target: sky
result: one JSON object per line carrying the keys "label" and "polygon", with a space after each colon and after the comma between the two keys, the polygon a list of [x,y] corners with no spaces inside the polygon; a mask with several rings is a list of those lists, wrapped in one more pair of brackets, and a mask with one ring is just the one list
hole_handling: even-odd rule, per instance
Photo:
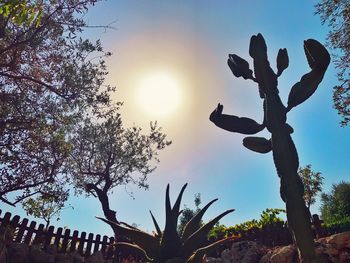
{"label": "sky", "polygon": [[[117,87],[117,91],[113,96],[114,101],[124,101],[121,111],[126,126],[139,125],[147,131],[150,121],[156,120],[173,144],[160,152],[158,168],[148,177],[149,191],[144,190],[132,185],[117,187],[110,196],[111,207],[117,211],[117,218],[122,221],[137,224],[139,228],[149,232],[155,230],[148,210],[151,210],[161,227],[165,224],[165,189],[169,182],[172,203],[177,196],[182,186],[188,182],[182,204],[194,208],[194,195],[200,192],[203,205],[215,198],[220,198],[209,209],[203,218],[206,222],[227,209],[235,208],[234,212],[223,218],[220,222],[228,226],[258,218],[261,212],[267,208],[285,208],[279,194],[279,179],[275,170],[271,154],[258,154],[244,148],[242,144],[243,135],[221,130],[209,121],[209,116],[219,102],[224,105],[224,113],[247,117],[262,121],[262,104],[255,83],[234,77],[227,65],[228,54],[237,54],[253,64],[248,52],[250,37],[255,34],[262,33],[267,43],[270,62],[274,69],[278,48],[287,48],[289,56],[289,67],[278,80],[281,99],[286,103],[290,89],[309,70],[303,49],[303,41],[311,37],[325,44],[328,27],[322,26],[318,16],[314,15],[314,1],[240,0],[201,0],[109,0],[97,3],[85,17],[90,25],[110,25],[115,28],[106,30],[100,28],[86,29],[84,36],[93,39],[100,39],[105,49],[114,53],[107,61],[109,72],[106,82]],[[348,160],[350,145],[349,127],[342,128],[339,124],[340,119],[332,104],[332,87],[337,84],[336,71],[332,63],[315,94],[308,100],[288,113],[288,122],[294,129],[293,138],[297,148],[301,167],[311,163],[313,170],[321,172],[324,177],[324,191],[328,192],[333,184],[349,178],[350,164]],[[71,196],[69,203],[75,208],[62,210],[60,221],[54,222],[54,226],[66,226],[70,229],[108,235],[112,235],[111,228],[94,217],[103,215],[99,202],[93,198]],[[162,84],[158,93],[163,95],[160,103],[148,88],[158,82]],[[25,216],[20,207],[13,209],[7,206],[6,210]],[[313,213],[319,213],[319,201],[310,208]],[[262,136],[269,136],[265,131]]]}

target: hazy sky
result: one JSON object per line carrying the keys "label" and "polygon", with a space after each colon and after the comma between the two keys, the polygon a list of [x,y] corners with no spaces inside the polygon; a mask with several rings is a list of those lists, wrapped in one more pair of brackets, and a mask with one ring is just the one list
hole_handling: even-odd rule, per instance
{"label": "hazy sky", "polygon": [[[279,79],[279,87],[282,100],[286,102],[291,86],[309,71],[303,50],[303,40],[313,38],[325,43],[327,27],[321,25],[319,17],[314,15],[314,1],[288,1],[176,0],[111,0],[101,2],[91,9],[86,17],[91,25],[104,25],[114,21],[115,30],[89,29],[85,35],[94,39],[100,38],[106,49],[113,52],[113,56],[108,60],[109,70],[108,82],[117,86],[116,100],[125,102],[122,111],[126,125],[136,124],[146,128],[150,121],[157,120],[173,144],[161,152],[158,168],[149,178],[149,192],[133,186],[116,188],[110,199],[118,219],[130,223],[135,223],[141,228],[148,231],[155,230],[148,211],[152,210],[160,225],[164,225],[164,199],[166,186],[169,182],[173,202],[184,183],[189,183],[182,202],[194,208],[194,193],[201,193],[203,205],[215,198],[220,198],[208,211],[204,219],[208,220],[227,209],[234,208],[235,212],[225,217],[220,223],[231,225],[255,218],[266,208],[281,208],[285,207],[279,196],[279,180],[270,154],[263,155],[252,152],[242,146],[243,135],[226,132],[209,122],[208,116],[220,101],[224,106],[224,113],[253,118],[262,122],[262,102],[258,96],[257,87],[253,82],[235,78],[230,71],[226,62],[229,53],[235,53],[251,62],[248,52],[250,38],[252,34],[262,33],[267,43],[270,62],[274,69],[278,48],[287,48],[290,60],[289,67]],[[291,111],[288,116],[288,122],[294,129],[293,139],[298,150],[301,165],[312,164],[313,170],[322,172],[325,179],[325,191],[329,190],[332,184],[349,178],[350,165],[348,156],[350,143],[349,128],[340,128],[338,115],[332,106],[332,87],[336,84],[335,71],[332,64],[316,93],[306,102]],[[91,198],[73,197],[70,201],[75,210],[67,209],[62,212],[61,220],[54,225],[103,234],[113,234],[108,226],[93,217],[103,215],[98,201]],[[162,76],[168,80],[164,85],[173,85],[179,94],[164,92],[164,104],[175,103],[173,111],[163,115],[157,114],[156,102],[146,96],[140,103],[140,90],[145,83],[156,76]],[[312,212],[318,212],[318,203],[312,207]],[[8,210],[22,214],[20,209]],[[134,199],[130,198],[129,192],[133,193]],[[175,94],[179,99],[174,102]],[[144,109],[151,107],[150,112]]]}

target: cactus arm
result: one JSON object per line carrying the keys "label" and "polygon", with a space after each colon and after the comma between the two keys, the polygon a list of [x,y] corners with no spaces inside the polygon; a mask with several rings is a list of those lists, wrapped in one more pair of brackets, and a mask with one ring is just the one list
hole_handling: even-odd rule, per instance
{"label": "cactus arm", "polygon": [[213,219],[206,224],[204,225],[189,237],[184,243],[184,254],[186,257],[190,257],[192,253],[200,247],[207,236],[212,227],[223,217],[228,214],[234,211],[234,209],[231,209],[224,212]]}
{"label": "cactus arm", "polygon": [[223,129],[231,132],[235,132],[243,134],[255,134],[259,132],[265,128],[265,126],[266,125],[257,123],[255,120],[248,118],[244,117],[240,117],[232,115],[222,114],[222,111],[223,107],[220,103],[217,108],[211,114],[209,119],[217,126]]}
{"label": "cactus arm", "polygon": [[266,138],[260,137],[245,137],[243,140],[243,145],[247,148],[253,151],[260,153],[267,153],[271,151],[272,149],[271,140],[267,140]]}
{"label": "cactus arm", "polygon": [[157,238],[147,233],[140,230],[126,228],[116,223],[100,217],[96,217],[99,219],[110,225],[116,233],[119,233],[128,237],[136,243],[134,244],[136,244],[141,247],[146,251],[147,255],[153,258],[158,255],[158,250],[159,242]]}
{"label": "cactus arm", "polygon": [[255,81],[255,79],[252,74],[253,72],[249,67],[249,63],[245,60],[237,55],[233,54],[231,54],[230,53],[229,58],[227,61],[229,67],[234,75],[234,76],[238,77],[242,77],[245,79],[250,79],[254,81]]}
{"label": "cactus arm", "polygon": [[288,99],[288,104],[287,111],[289,111],[294,107],[300,104],[309,98],[315,92],[323,78],[327,68],[330,62],[330,56],[327,50],[317,40],[309,39],[304,42],[304,49],[307,60],[310,67],[311,71],[303,76],[300,81],[295,84],[291,89]]}
{"label": "cactus arm", "polygon": [[181,237],[183,241],[188,239],[189,235],[190,236],[196,231],[200,228],[200,222],[204,214],[211,205],[219,199],[215,199],[211,201],[198,212],[185,226]]}
{"label": "cactus arm", "polygon": [[288,66],[289,64],[289,60],[287,51],[284,47],[284,49],[279,49],[278,55],[277,58],[277,77],[279,77],[282,73]]}

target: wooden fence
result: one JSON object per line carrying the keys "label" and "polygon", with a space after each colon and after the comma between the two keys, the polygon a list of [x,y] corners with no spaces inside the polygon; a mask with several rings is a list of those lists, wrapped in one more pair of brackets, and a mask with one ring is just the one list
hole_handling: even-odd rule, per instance
{"label": "wooden fence", "polygon": [[113,245],[115,241],[114,237],[102,236],[98,234],[96,236],[92,233],[81,232],[80,236],[77,230],[73,231],[59,227],[55,230],[53,226],[48,227],[46,230],[44,224],[38,224],[34,221],[30,221],[26,218],[20,219],[20,216],[16,215],[11,218],[11,213],[7,212],[1,217],[2,210],[0,208],[0,228],[10,226],[14,232],[13,241],[17,243],[36,244],[42,244],[45,250],[46,249],[53,244],[56,248],[58,253],[77,252],[84,257],[88,256],[97,251],[101,251],[103,254],[105,259],[119,259],[124,258],[130,255],[129,251],[118,249]]}

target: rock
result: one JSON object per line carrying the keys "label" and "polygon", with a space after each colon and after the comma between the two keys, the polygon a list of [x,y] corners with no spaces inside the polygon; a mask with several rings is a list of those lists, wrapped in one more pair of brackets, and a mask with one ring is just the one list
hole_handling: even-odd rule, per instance
{"label": "rock", "polygon": [[85,262],[85,258],[81,256],[78,252],[73,252],[69,254],[73,257],[74,263],[81,263]]}
{"label": "rock", "polygon": [[338,259],[339,257],[339,263],[346,263],[350,262],[350,249],[346,248],[347,249],[342,249],[339,253]]}
{"label": "rock", "polygon": [[270,260],[271,263],[293,263],[295,262],[296,250],[294,246],[292,245],[288,245],[290,246],[287,246],[275,249],[272,254]]}
{"label": "rock", "polygon": [[9,245],[7,250],[9,259],[7,263],[28,263],[29,261],[29,247],[27,244],[21,243],[13,243]]}
{"label": "rock", "polygon": [[32,263],[54,263],[55,261],[55,256],[47,253],[42,250],[41,246],[35,245],[34,245],[30,247],[30,253],[29,251],[31,262]]}
{"label": "rock", "polygon": [[272,257],[273,251],[271,250],[269,250],[266,254],[262,256],[259,262],[260,263],[270,263],[271,255]]}
{"label": "rock", "polygon": [[104,263],[104,260],[103,255],[101,251],[96,251],[98,252],[93,253],[90,257],[86,258],[85,262],[88,263]]}
{"label": "rock", "polygon": [[46,252],[48,253],[52,255],[53,255],[57,254],[57,250],[58,250],[56,245],[52,244],[51,243],[48,247],[47,245]]}
{"label": "rock", "polygon": [[223,263],[254,263],[259,262],[260,257],[263,253],[261,248],[254,242],[250,241],[241,241],[243,242],[239,242],[233,243],[233,244],[230,250],[227,249],[223,251],[221,255],[221,259]]}
{"label": "rock", "polygon": [[331,244],[335,246],[335,248],[340,249],[345,247],[349,247],[350,245],[350,231],[346,231],[348,232],[345,232],[333,235],[326,238],[325,237],[325,242],[329,244]]}
{"label": "rock", "polygon": [[223,263],[222,259],[220,258],[206,257],[204,259],[204,263]]}

